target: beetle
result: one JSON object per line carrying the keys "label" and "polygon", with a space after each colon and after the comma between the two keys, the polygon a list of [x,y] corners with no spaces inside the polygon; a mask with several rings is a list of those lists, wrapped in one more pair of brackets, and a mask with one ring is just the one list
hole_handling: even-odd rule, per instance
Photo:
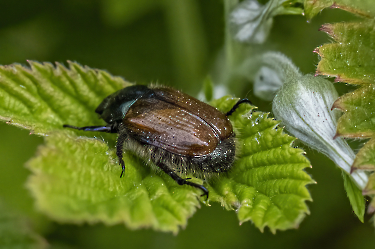
{"label": "beetle", "polygon": [[79,127],[65,124],[63,127],[86,131],[117,133],[116,155],[122,168],[121,177],[125,174],[125,164],[123,158],[123,150],[129,150],[134,152],[144,159],[151,161],[151,165],[155,165],[167,174],[180,185],[189,185],[200,189],[207,198],[209,193],[205,186],[188,181],[191,178],[181,178],[188,173],[200,178],[208,178],[215,173],[219,174],[228,171],[232,165],[236,154],[235,134],[231,123],[228,118],[242,103],[253,104],[247,99],[241,99],[233,106],[229,112],[224,113],[211,106],[173,88],[158,86],[133,85],[124,88],[106,97],[95,111],[108,124],[104,126],[91,126]]}

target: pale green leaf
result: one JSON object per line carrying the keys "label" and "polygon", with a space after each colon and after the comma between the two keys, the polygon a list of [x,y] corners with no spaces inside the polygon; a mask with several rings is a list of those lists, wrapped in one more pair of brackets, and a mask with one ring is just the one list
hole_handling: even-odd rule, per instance
{"label": "pale green leaf", "polygon": [[[125,178],[120,178],[121,167],[117,163],[117,159],[111,144],[116,138],[115,134],[100,134],[105,140],[89,138],[99,134],[61,129],[64,123],[81,126],[88,125],[98,125],[100,121],[94,111],[103,98],[127,84],[123,79],[113,77],[103,72],[81,67],[71,62],[69,70],[58,64],[56,68],[49,64],[31,63],[31,70],[15,65],[1,68],[0,73],[1,110],[5,120],[12,120],[12,123],[25,128],[31,128],[40,134],[48,133],[45,144],[38,149],[37,156],[29,161],[28,166],[32,172],[27,185],[36,200],[36,206],[50,217],[61,222],[82,223],[102,222],[106,224],[115,224],[122,223],[133,229],[147,227],[162,231],[176,232],[187,224],[187,220],[199,206],[200,191],[190,186],[180,186],[165,173],[152,171],[146,163],[130,152],[124,154],[126,169]],[[244,103],[231,117],[237,135],[239,151],[237,161],[229,173],[205,183],[210,191],[209,201],[218,201],[228,208],[237,210],[240,222],[251,220],[262,230],[266,225],[273,231],[297,227],[299,223],[308,211],[305,201],[312,200],[305,186],[313,181],[302,169],[310,165],[301,150],[290,147],[295,138],[283,134],[276,121],[267,117],[266,113],[258,112],[248,113],[253,107]],[[236,103],[237,99],[223,98],[212,103],[221,110],[228,111]],[[192,181],[202,184],[202,180],[194,178]]]}
{"label": "pale green leaf", "polygon": [[[305,185],[314,182],[311,178],[303,169],[310,166],[308,159],[304,157],[302,150],[290,147],[295,138],[284,134],[276,121],[267,117],[267,113],[251,111],[250,106],[242,105],[231,118],[235,125],[240,148],[238,158],[229,174],[220,178],[220,181],[216,181],[210,186],[211,200],[218,201],[228,209],[236,210],[240,223],[251,220],[262,232],[267,225],[272,232],[292,228],[296,228],[302,219],[309,211],[305,201],[312,199]],[[226,111],[238,100],[234,99],[228,101],[223,98],[213,102],[213,106]]]}
{"label": "pale green leaf", "polygon": [[304,6],[305,8],[305,14],[307,19],[311,19],[321,11],[325,8],[339,8],[353,13],[361,16],[371,18],[375,16],[375,6],[373,0],[305,0]]}
{"label": "pale green leaf", "polygon": [[342,172],[342,174],[344,181],[344,187],[354,212],[362,223],[364,222],[365,204],[365,200],[361,190],[358,187],[348,175],[344,172]]}
{"label": "pale green leaf", "polygon": [[92,69],[78,65],[77,63],[68,62],[69,70],[57,62],[55,67],[49,63],[40,63],[29,61],[31,69],[17,64],[6,66],[0,66],[0,119],[6,121],[10,124],[32,130],[35,134],[44,135],[53,130],[62,129],[62,125],[66,123],[73,123],[76,125],[95,125],[103,124],[103,121],[98,120],[98,115],[94,112],[96,108],[105,97],[117,90],[118,90],[130,84],[119,77],[114,77],[104,71]]}
{"label": "pale green leaf", "polygon": [[322,26],[321,30],[329,34],[334,39],[335,43],[325,44],[315,50],[322,57],[317,67],[317,74],[327,75],[336,77],[335,82],[344,82],[356,84],[371,83],[375,83],[375,42],[375,20],[363,20],[362,22],[326,24]]}
{"label": "pale green leaf", "polygon": [[47,244],[45,240],[39,235],[34,231],[32,229],[26,219],[12,212],[0,201],[0,248],[13,249],[21,248],[24,249],[38,249],[47,248]]}
{"label": "pale green leaf", "polygon": [[[200,191],[188,186],[180,186],[164,173],[155,173],[139,159],[130,153],[125,153],[126,173],[124,178],[119,178],[121,168],[116,164],[115,153],[108,150],[107,144],[98,139],[76,138],[62,134],[53,134],[46,138],[47,144],[39,148],[38,155],[27,164],[33,173],[27,184],[37,201],[37,207],[54,219],[64,222],[83,223],[103,222],[107,224],[123,223],[132,228],[150,227],[156,230],[177,232],[180,227],[186,226],[187,220],[199,206]],[[296,227],[308,211],[305,201],[312,200],[305,186],[313,181],[302,169],[309,166],[308,160],[301,155],[302,151],[289,147],[294,138],[283,134],[281,129],[277,129],[277,121],[267,118],[267,114],[255,111],[249,119],[246,114],[251,106],[244,105],[235,112],[232,120],[238,132],[238,139],[243,142],[240,158],[230,173],[212,181],[209,186],[211,201],[219,201],[229,209],[237,209],[240,222],[251,220],[262,230],[267,225],[272,231]],[[237,99],[221,99],[215,102],[223,111],[235,103]]]}
{"label": "pale green leaf", "polygon": [[129,153],[124,154],[124,159],[126,163],[126,172],[124,178],[120,178],[121,167],[116,164],[116,156],[114,150],[109,151],[106,143],[100,140],[81,137],[75,137],[60,133],[46,137],[46,145],[41,146],[38,150],[37,156],[28,162],[28,167],[33,173],[29,180],[27,185],[35,198],[38,209],[52,218],[61,222],[67,222],[78,223],[87,222],[91,223],[102,222],[109,225],[123,223],[132,229],[144,227],[149,227],[156,230],[177,232],[180,227],[185,227],[187,223],[187,218],[191,216],[199,205],[199,191],[191,187],[178,185],[167,175],[163,173],[158,174],[150,173],[150,169],[141,160]]}

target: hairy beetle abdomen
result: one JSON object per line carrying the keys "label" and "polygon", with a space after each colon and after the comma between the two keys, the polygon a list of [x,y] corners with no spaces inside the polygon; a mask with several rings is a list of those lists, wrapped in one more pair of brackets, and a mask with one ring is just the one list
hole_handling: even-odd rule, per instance
{"label": "hairy beetle abdomen", "polygon": [[229,137],[229,138],[219,142],[219,143],[213,152],[199,156],[187,156],[175,154],[158,147],[144,143],[142,143],[135,139],[129,139],[125,145],[125,149],[132,151],[136,154],[139,155],[147,161],[149,161],[151,166],[157,166],[161,163],[167,165],[170,170],[183,177],[184,175],[191,174],[196,177],[206,179],[224,172],[228,171],[231,167],[235,158],[236,149],[234,136]]}

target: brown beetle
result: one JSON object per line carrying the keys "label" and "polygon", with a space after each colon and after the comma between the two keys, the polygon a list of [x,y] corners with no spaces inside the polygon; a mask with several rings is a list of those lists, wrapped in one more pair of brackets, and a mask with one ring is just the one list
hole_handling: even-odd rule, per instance
{"label": "brown beetle", "polygon": [[232,124],[227,117],[235,111],[241,103],[252,103],[247,99],[242,99],[235,104],[230,111],[225,114],[213,107],[175,89],[158,86],[150,87],[139,85],[133,85],[120,90],[106,97],[95,111],[107,122],[107,126],[93,126],[79,127],[68,125],[63,126],[75,129],[89,131],[96,131],[112,133],[118,133],[116,154],[122,167],[121,178],[125,171],[125,164],[122,158],[123,150],[131,150],[143,158],[151,162],[170,176],[180,185],[189,185],[201,189],[208,198],[208,191],[204,186],[189,181],[180,177],[189,173],[200,178],[206,178],[215,173],[219,174],[230,169],[234,160],[236,149]]}

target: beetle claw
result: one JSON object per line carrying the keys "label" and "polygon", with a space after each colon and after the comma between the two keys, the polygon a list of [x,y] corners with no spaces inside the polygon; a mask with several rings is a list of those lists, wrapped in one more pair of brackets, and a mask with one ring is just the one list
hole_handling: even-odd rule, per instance
{"label": "beetle claw", "polygon": [[120,179],[121,178],[124,176],[125,170],[125,166],[124,168],[123,166],[122,171],[120,175]]}
{"label": "beetle claw", "polygon": [[204,193],[201,195],[201,197],[206,196],[206,202],[208,200],[209,196],[209,191],[202,185],[200,186],[203,188],[201,188]]}
{"label": "beetle claw", "polygon": [[252,103],[249,99],[245,98],[240,100],[232,107],[232,109],[226,113],[226,115],[227,117],[233,114],[234,111],[238,108],[240,104],[245,103],[252,105]]}
{"label": "beetle claw", "polygon": [[203,191],[203,195],[202,193],[201,197],[206,196],[206,200],[208,200],[209,192],[207,189],[207,188],[202,185],[197,184],[192,182],[186,181],[187,180],[192,178],[188,178],[184,179],[180,179],[183,180],[183,183],[179,185],[187,184],[186,185],[192,186],[199,189]]}

